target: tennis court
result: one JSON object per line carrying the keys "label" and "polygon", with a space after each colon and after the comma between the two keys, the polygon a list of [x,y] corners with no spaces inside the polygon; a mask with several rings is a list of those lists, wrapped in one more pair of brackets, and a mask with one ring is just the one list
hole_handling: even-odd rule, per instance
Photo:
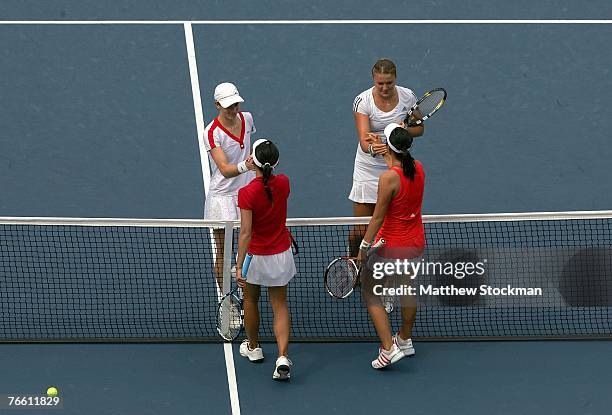
{"label": "tennis court", "polygon": [[[389,18],[387,5],[365,16],[332,8],[281,5],[258,8],[245,4],[236,16],[215,5],[203,12],[186,3],[146,7],[137,3],[120,11],[65,3],[29,11],[27,4],[2,6],[6,22],[0,25],[2,102],[0,148],[0,287],[0,396],[43,394],[50,385],[59,388],[63,408],[35,408],[34,413],[147,414],[258,413],[370,413],[381,409],[422,413],[608,413],[612,405],[609,357],[612,315],[612,194],[609,189],[611,147],[608,143],[611,87],[610,22],[425,22],[417,19],[449,19],[452,4],[440,3],[405,22],[264,22],[271,19],[326,19],[335,13],[347,19]],[[482,279],[453,281],[464,289],[476,284],[543,287],[544,294],[530,298],[505,296],[439,297],[423,303],[415,328],[417,354],[380,373],[369,367],[378,347],[358,292],[345,300],[333,300],[323,289],[322,270],[333,257],[346,254],[348,235],[355,224],[348,199],[355,147],[351,103],[356,94],[371,85],[369,67],[382,55],[394,59],[399,67],[398,82],[419,93],[443,85],[450,97],[415,147],[415,156],[426,166],[428,184],[425,197],[426,233],[434,258],[489,261]],[[238,344],[223,344],[215,330],[218,292],[213,275],[215,246],[210,237],[211,224],[201,220],[206,183],[198,136],[215,111],[211,97],[215,84],[230,80],[238,85],[260,134],[276,140],[282,153],[280,169],[292,179],[288,222],[301,248],[296,260],[299,272],[290,292],[294,341],[289,349],[295,366],[290,384],[272,382],[274,343],[263,344],[268,360],[255,366],[238,355]],[[525,4],[525,13],[488,6],[451,14],[453,18],[492,19],[569,19],[605,18],[610,6],[591,9],[568,5],[553,12]],[[262,337],[271,340],[270,309],[262,306]],[[26,24],[25,20],[88,20],[77,24]],[[585,110],[575,109],[589,91],[596,91]],[[239,24],[217,24],[226,19],[250,19]],[[419,47],[406,52],[406,38]],[[124,20],[95,25],[93,20]],[[435,283],[439,274],[422,283]]]}

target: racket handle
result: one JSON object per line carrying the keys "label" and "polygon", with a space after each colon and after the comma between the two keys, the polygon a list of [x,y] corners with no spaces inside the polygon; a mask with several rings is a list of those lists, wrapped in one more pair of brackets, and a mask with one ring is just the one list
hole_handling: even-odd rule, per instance
{"label": "racket handle", "polygon": [[387,242],[382,238],[378,240],[372,247],[373,248],[379,247],[385,244]]}
{"label": "racket handle", "polygon": [[249,253],[248,252],[244,260],[242,268],[242,276],[245,280],[247,275],[247,274],[250,263],[252,259],[253,255]]}

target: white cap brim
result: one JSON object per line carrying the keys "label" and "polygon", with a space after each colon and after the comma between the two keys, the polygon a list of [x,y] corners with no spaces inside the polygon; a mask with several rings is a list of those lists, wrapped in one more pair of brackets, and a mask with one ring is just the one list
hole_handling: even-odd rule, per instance
{"label": "white cap brim", "polygon": [[239,94],[235,94],[228,97],[223,98],[219,100],[218,101],[220,105],[224,108],[227,108],[232,105],[236,103],[241,103],[245,101],[240,97],[240,95]]}
{"label": "white cap brim", "polygon": [[395,128],[399,128],[401,127],[399,124],[395,123],[391,123],[385,127],[384,132],[385,137],[389,140],[391,134]]}

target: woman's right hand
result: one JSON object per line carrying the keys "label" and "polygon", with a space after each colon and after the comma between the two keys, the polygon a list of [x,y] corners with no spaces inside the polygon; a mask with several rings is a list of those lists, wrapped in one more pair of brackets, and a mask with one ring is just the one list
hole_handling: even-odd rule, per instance
{"label": "woman's right hand", "polygon": [[255,163],[254,163],[252,155],[249,155],[245,161],[246,165],[246,167],[250,170],[255,170]]}
{"label": "woman's right hand", "polygon": [[242,273],[242,267],[237,267],[235,276],[236,278],[237,284],[240,288],[244,288],[244,287],[246,284],[246,279],[243,278]]}

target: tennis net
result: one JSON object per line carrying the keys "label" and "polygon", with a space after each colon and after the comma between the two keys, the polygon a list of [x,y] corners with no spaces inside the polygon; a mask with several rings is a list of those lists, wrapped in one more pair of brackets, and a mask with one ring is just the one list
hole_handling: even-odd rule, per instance
{"label": "tennis net", "polygon": [[[222,341],[215,330],[218,298],[232,286],[230,267],[236,251],[238,224],[193,220],[70,219],[64,218],[0,218],[0,342],[56,341],[85,342],[112,341]],[[424,218],[428,247],[427,260],[441,265],[435,272],[417,277],[419,285],[436,288],[445,286],[478,290],[470,295],[434,295],[431,291],[419,296],[420,306],[413,337],[424,339],[612,338],[612,212],[565,212],[556,213],[428,216]],[[375,334],[358,291],[345,300],[332,299],[323,287],[323,271],[332,258],[348,254],[348,239],[354,229],[367,223],[368,218],[329,218],[325,219],[291,219],[287,222],[301,249],[295,260],[299,272],[290,284],[288,296],[292,322],[292,340],[300,341],[374,340]],[[221,248],[213,236],[213,229],[225,229],[223,269],[223,285],[215,279],[216,256]],[[273,340],[271,309],[263,289],[261,340]],[[481,263],[483,274],[457,275],[457,264]],[[504,294],[502,288],[542,288],[540,295]],[[392,322],[397,328],[399,312],[392,312]],[[454,272],[446,273],[442,267],[451,263]],[[493,292],[480,292],[480,286],[489,287]]]}

